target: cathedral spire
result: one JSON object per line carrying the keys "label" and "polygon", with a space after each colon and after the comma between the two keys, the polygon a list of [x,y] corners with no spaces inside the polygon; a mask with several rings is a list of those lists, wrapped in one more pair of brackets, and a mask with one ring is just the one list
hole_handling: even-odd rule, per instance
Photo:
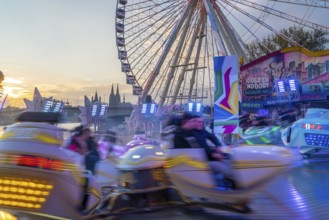
{"label": "cathedral spire", "polygon": [[97,102],[98,101],[98,97],[97,90],[96,90],[94,98],[94,101]]}
{"label": "cathedral spire", "polygon": [[116,97],[116,104],[120,104],[121,102],[121,98],[119,92],[119,87],[117,83]]}
{"label": "cathedral spire", "polygon": [[114,93],[114,90],[113,85],[112,83],[111,93],[110,94],[109,101],[109,105],[115,105],[116,103],[116,97]]}

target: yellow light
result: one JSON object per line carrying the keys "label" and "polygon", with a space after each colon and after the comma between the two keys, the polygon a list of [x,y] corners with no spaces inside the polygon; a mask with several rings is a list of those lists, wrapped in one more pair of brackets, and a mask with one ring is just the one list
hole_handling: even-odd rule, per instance
{"label": "yellow light", "polygon": [[27,189],[26,192],[28,194],[33,194],[35,192],[33,190],[29,189]]}
{"label": "yellow light", "polygon": [[45,188],[45,185],[43,184],[37,184],[37,188],[42,188],[40,189]]}
{"label": "yellow light", "polygon": [[20,184],[23,186],[28,186],[28,182],[22,181]]}
{"label": "yellow light", "polygon": [[17,218],[9,213],[8,212],[0,211],[0,219],[3,220],[17,220]]}
{"label": "yellow light", "polygon": [[46,189],[52,189],[54,187],[51,185],[46,185]]}
{"label": "yellow light", "polygon": [[29,185],[31,187],[36,187],[36,184],[32,182],[30,182]]}
{"label": "yellow light", "polygon": [[29,199],[27,200],[35,202],[39,199],[36,197],[29,197]]}
{"label": "yellow light", "polygon": [[25,189],[21,188],[17,191],[20,193],[25,193],[27,191]]}
{"label": "yellow light", "polygon": [[40,198],[39,197],[38,202],[42,202],[42,203],[46,201],[45,198]]}
{"label": "yellow light", "polygon": [[10,190],[12,192],[17,192],[18,190],[19,189],[15,187],[11,187]]}
{"label": "yellow light", "polygon": [[19,181],[12,180],[11,183],[11,185],[18,185],[19,183]]}
{"label": "yellow light", "polygon": [[35,193],[33,194],[37,195],[41,195],[42,193],[42,192],[37,190],[33,192]]}

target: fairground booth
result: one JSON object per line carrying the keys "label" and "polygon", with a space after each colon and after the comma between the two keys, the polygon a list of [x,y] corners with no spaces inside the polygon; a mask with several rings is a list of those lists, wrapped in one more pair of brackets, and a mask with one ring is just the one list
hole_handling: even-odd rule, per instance
{"label": "fairground booth", "polygon": [[240,127],[245,128],[252,126],[264,126],[274,124],[290,123],[302,117],[305,113],[306,109],[312,107],[325,108],[329,109],[329,50],[324,51],[312,52],[300,47],[291,47],[274,52],[269,54],[243,66],[241,66],[239,80],[241,90],[240,117]]}

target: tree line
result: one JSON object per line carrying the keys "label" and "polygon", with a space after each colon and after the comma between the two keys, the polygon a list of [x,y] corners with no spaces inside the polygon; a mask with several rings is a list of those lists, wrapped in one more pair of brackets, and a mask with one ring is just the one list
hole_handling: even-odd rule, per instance
{"label": "tree line", "polygon": [[[267,54],[287,47],[296,46],[293,42],[295,42],[300,45],[311,51],[320,51],[326,49],[329,42],[328,32],[322,29],[307,30],[302,27],[293,26],[288,28],[280,30],[278,34],[272,34],[265,37],[261,40],[255,40],[246,45],[247,53],[249,60],[252,61]],[[289,42],[287,38],[291,40]]]}

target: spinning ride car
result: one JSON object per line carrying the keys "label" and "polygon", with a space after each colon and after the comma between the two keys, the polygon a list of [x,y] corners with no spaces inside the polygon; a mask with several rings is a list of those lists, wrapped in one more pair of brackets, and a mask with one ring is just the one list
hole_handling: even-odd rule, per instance
{"label": "spinning ride car", "polygon": [[19,123],[8,126],[5,130],[0,139],[0,211],[7,212],[19,219],[84,219],[89,217],[101,201],[101,190],[93,176],[89,173],[84,172],[77,162],[76,158],[67,150],[60,147],[62,143],[63,130],[52,124],[59,123],[60,115],[57,113],[31,112],[25,112],[18,117]]}
{"label": "spinning ride car", "polygon": [[143,145],[131,149],[120,159],[117,167],[120,171],[119,177],[120,183],[114,194],[109,194],[106,199],[106,204],[103,208],[113,213],[119,213],[123,210],[138,210],[146,208],[150,209],[155,204],[160,204],[161,206],[173,204],[198,204],[204,206],[210,205],[216,203],[229,205],[232,211],[246,212],[250,211],[248,204],[251,198],[261,191],[269,181],[281,174],[289,168],[293,161],[293,156],[289,150],[285,148],[274,146],[250,146],[236,147],[230,150],[232,155],[237,188],[233,189],[218,187],[214,174],[210,170],[205,154],[204,150],[200,148],[186,149],[174,149],[162,150],[162,147],[151,145]]}
{"label": "spinning ride car", "polygon": [[281,127],[279,126],[267,126],[263,127],[251,127],[245,130],[241,135],[242,139],[249,145],[262,144],[276,144],[280,141],[281,143]]}
{"label": "spinning ride car", "polygon": [[300,152],[303,156],[308,157],[322,149],[329,149],[329,110],[320,108],[308,108],[304,118],[300,119],[295,122],[290,126],[283,130],[282,135],[282,139],[283,143],[287,146],[295,147],[299,147]]}

